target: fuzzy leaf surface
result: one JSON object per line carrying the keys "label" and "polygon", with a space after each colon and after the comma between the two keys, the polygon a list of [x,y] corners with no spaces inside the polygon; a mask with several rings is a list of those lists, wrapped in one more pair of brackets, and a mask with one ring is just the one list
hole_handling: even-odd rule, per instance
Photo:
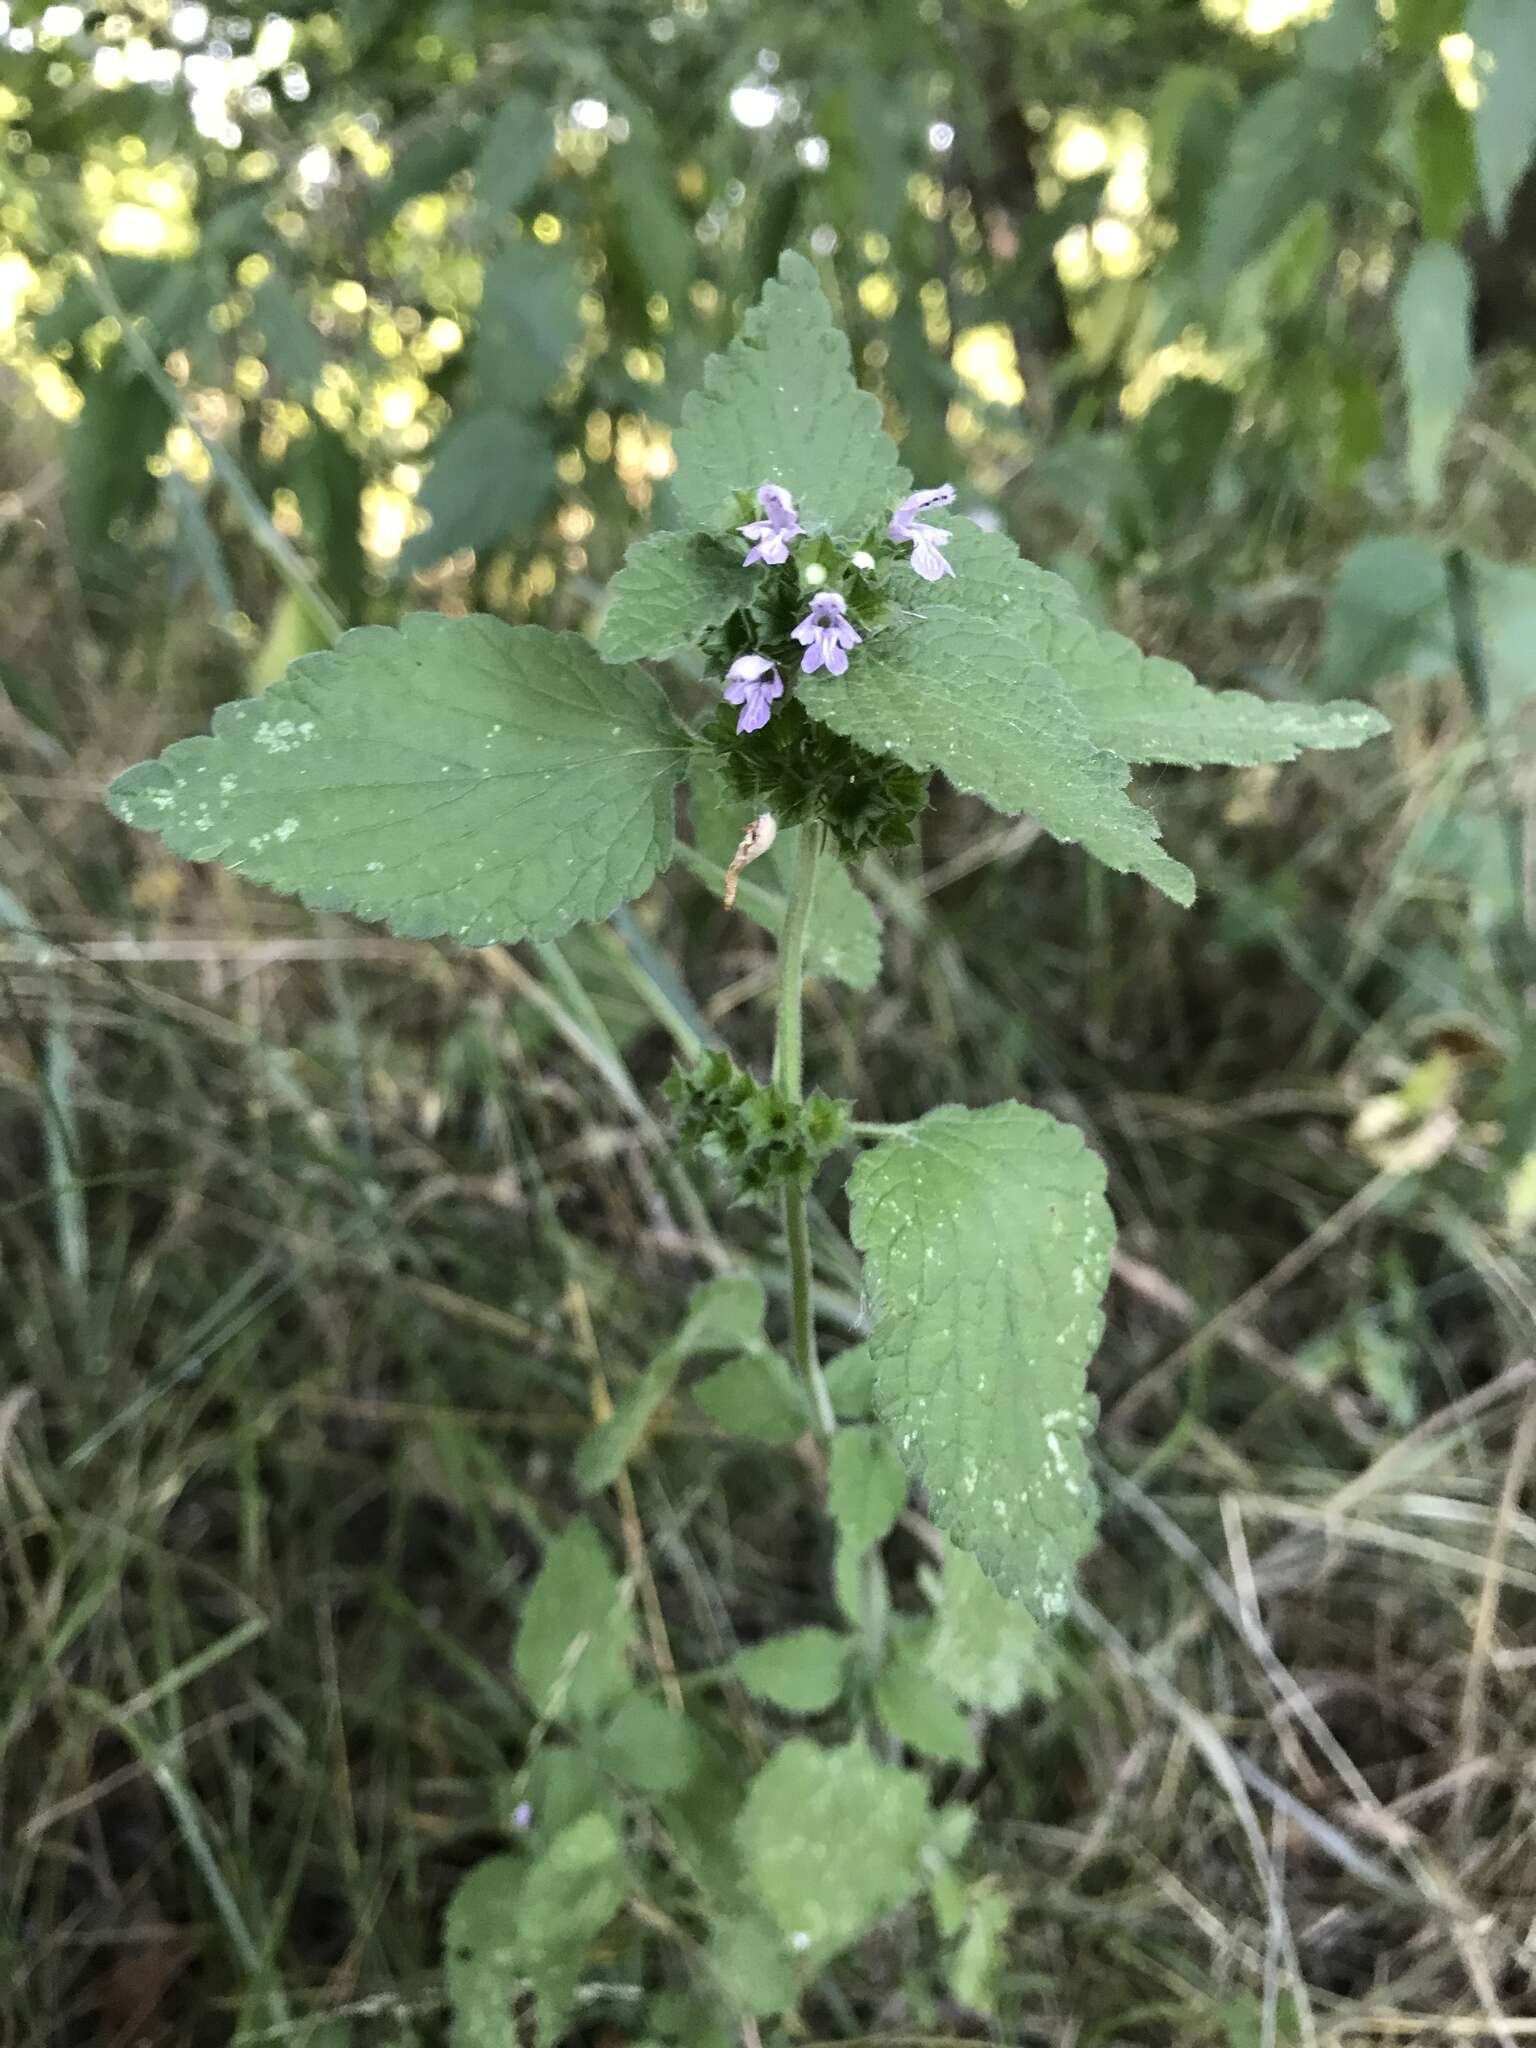
{"label": "fuzzy leaf surface", "polygon": [[672,788],[684,765],[680,736],[654,683],[639,668],[607,668],[582,638],[475,616],[456,618],[410,614],[401,629],[370,627],[347,633],[333,650],[301,659],[260,700],[232,702],[216,712],[211,736],[189,739],[116,778],[107,799],[117,818],[158,834],[173,853],[213,861],[319,909],[352,911],[406,937],[452,936],[469,946],[555,936],[583,920],[599,920],[645,889],[672,852]]}
{"label": "fuzzy leaf surface", "polygon": [[729,550],[702,534],[658,533],[632,546],[610,586],[608,607],[599,632],[599,651],[611,662],[662,658],[694,644],[750,598],[752,577]]}
{"label": "fuzzy leaf surface", "polygon": [[1076,1130],[1022,1104],[1004,1103],[982,1111],[944,1106],[865,1153],[850,1177],[853,1240],[866,1255],[866,1287],[872,1306],[877,1408],[908,1468],[926,1489],[934,1521],[977,1560],[1000,1588],[1043,1618],[1062,1612],[1074,1569],[1094,1537],[1096,1501],[1082,1441],[1093,1411],[1085,1371],[1100,1339],[1114,1225],[1104,1198],[1104,1167]]}
{"label": "fuzzy leaf surface", "polygon": [[919,1887],[922,1855],[935,1829],[922,1776],[879,1762],[861,1741],[830,1749],[799,1738],[785,1745],[755,1777],[735,1830],[752,1887],[796,1953],[820,1963],[854,1941]]}
{"label": "fuzzy leaf surface", "polygon": [[1027,620],[996,621],[958,608],[942,604],[872,639],[843,678],[801,680],[798,693],[812,716],[867,748],[891,754],[917,768],[939,768],[957,787],[983,797],[999,811],[1033,814],[1056,839],[1078,844],[1115,870],[1140,874],[1181,905],[1193,901],[1194,879],[1160,844],[1155,819],[1128,796],[1129,769],[1124,759],[1098,745],[1057,671],[1037,655]]}
{"label": "fuzzy leaf surface", "polygon": [[803,527],[852,539],[885,522],[911,482],[882,426],[881,405],[854,382],[848,341],[838,327],[813,265],[795,253],[786,253],[736,340],[706,365],[704,387],[686,399],[674,445],[678,464],[673,488],[685,518],[694,527],[715,532],[736,524],[736,495],[773,482],[792,493]]}
{"label": "fuzzy leaf surface", "polygon": [[1143,653],[1132,641],[1092,620],[1081,608],[1077,595],[1065,581],[1022,557],[1010,539],[959,520],[948,552],[957,569],[954,601],[1000,622],[1012,622],[1034,655],[1058,671],[1094,742],[1132,764],[1245,765],[1293,760],[1303,748],[1349,749],[1387,730],[1387,723],[1372,707],[1351,702],[1311,704],[1271,701],[1241,690],[1215,692],[1200,686],[1180,663]]}

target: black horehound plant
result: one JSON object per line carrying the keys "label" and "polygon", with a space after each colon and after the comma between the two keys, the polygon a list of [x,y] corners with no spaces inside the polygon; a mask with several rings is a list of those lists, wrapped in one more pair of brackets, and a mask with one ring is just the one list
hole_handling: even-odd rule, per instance
{"label": "black horehound plant", "polygon": [[[848,1177],[853,1241],[864,1255],[870,1334],[834,1403],[818,1361],[806,1197],[823,1160],[862,1143],[843,1106],[802,1090],[802,985],[808,970],[872,978],[872,915],[846,865],[909,841],[933,772],[1187,905],[1195,885],[1126,788],[1133,763],[1258,765],[1361,744],[1386,728],[1368,706],[1284,704],[1206,688],[1090,618],[1069,585],[969,520],[939,525],[952,489],[913,490],[808,261],[788,254],[734,343],[710,364],[676,434],[676,501],[688,524],[631,547],[594,645],[578,634],[426,613],[346,633],[332,650],[300,659],[263,698],[224,705],[211,728],[115,780],[110,808],[178,853],[407,935],[480,946],[554,937],[638,897],[674,859],[675,785],[693,778],[693,869],[715,874],[701,836],[738,844],[728,883],[770,846],[781,893],[741,878],[742,905],[778,932],[781,965],[774,1069],[764,1081],[711,1052],[672,1079],[679,1142],[708,1153],[740,1195],[782,1205],[795,1375],[765,1343],[756,1284],[726,1277],[700,1289],[687,1323],[580,1453],[576,1477],[589,1489],[613,1481],[698,1352],[733,1352],[692,1394],[725,1425],[770,1438],[814,1427],[829,1439],[830,1508],[841,1537],[837,1595],[854,1631],[809,1630],[746,1653],[738,1676],[786,1711],[861,1714],[888,1732],[883,1745],[787,1743],[753,1781],[730,1824],[733,1896],[715,1915],[705,1974],[728,2008],[783,2012],[835,1953],[926,1882],[960,1954],[980,1924],[947,1872],[959,1816],[929,1809],[923,1778],[889,1760],[890,1738],[952,1761],[971,1753],[963,1709],[1018,1697],[995,1666],[1020,1629],[1060,1614],[1095,1525],[1086,1372],[1099,1338],[1113,1229],[1102,1166],[1076,1129],[1025,1103],[937,1108],[863,1148]],[[476,2012],[506,2017],[508,1974],[534,1987],[539,2033],[553,2039],[576,1995],[583,1955],[627,1893],[618,1788],[678,1800],[698,1764],[690,1727],[629,1676],[626,1608],[592,1528],[579,1520],[555,1543],[527,1604],[518,1669],[539,1713],[581,1738],[542,1749],[513,1808],[517,1851],[471,1875],[451,1914],[450,1986],[467,2042]],[[909,1474],[951,1547],[927,1638],[893,1614],[871,1631],[871,1555],[903,1507]],[[721,696],[689,724],[643,666],[693,649]]]}

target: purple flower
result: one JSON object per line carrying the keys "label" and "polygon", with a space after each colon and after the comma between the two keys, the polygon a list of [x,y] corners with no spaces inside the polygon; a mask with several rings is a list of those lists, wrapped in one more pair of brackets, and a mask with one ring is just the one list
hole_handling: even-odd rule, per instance
{"label": "purple flower", "polygon": [[807,649],[802,661],[802,672],[812,675],[824,666],[831,675],[841,676],[848,668],[847,651],[861,644],[862,637],[847,618],[845,601],[838,593],[821,591],[812,596],[808,613],[793,630],[792,638]]}
{"label": "purple flower", "polygon": [[748,653],[739,657],[730,665],[723,694],[725,701],[741,707],[737,725],[738,734],[750,733],[763,727],[770,717],[772,701],[783,695],[784,686],[775,664],[762,655]]}
{"label": "purple flower", "polygon": [[753,543],[743,562],[743,566],[751,566],[759,562],[778,565],[787,561],[789,540],[805,531],[799,524],[792,496],[779,486],[766,482],[756,493],[757,502],[765,516],[740,527],[738,531]]}
{"label": "purple flower", "polygon": [[954,486],[947,484],[936,489],[911,493],[896,509],[887,530],[890,540],[912,542],[911,568],[922,578],[932,583],[956,572],[941,550],[951,537],[950,530],[927,523],[917,516],[929,510],[953,504],[956,495]]}

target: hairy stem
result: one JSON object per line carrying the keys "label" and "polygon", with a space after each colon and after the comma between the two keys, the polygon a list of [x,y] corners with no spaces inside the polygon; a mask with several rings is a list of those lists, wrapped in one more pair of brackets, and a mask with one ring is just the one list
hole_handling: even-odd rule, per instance
{"label": "hairy stem", "polygon": [[[804,950],[824,832],[820,824],[808,824],[800,830],[793,880],[783,926],[780,951],[780,985],[775,1066],[776,1083],[793,1102],[802,1100],[802,1037]],[[784,1217],[790,1275],[792,1336],[796,1362],[806,1381],[819,1433],[829,1438],[835,1430],[835,1418],[818,1360],[812,1297],[812,1261],[805,1191],[791,1183],[784,1188]]]}

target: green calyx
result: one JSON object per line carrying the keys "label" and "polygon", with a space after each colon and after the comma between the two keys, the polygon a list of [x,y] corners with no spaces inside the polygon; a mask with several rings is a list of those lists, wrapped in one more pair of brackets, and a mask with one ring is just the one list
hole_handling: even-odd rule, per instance
{"label": "green calyx", "polygon": [[724,704],[704,723],[699,736],[713,754],[732,793],[758,810],[771,812],[781,828],[817,821],[825,824],[841,857],[851,862],[876,849],[892,850],[910,843],[916,820],[927,805],[928,776],[889,755],[876,754],[812,719],[796,698],[789,697],[778,706],[768,725],[753,734],[737,735],[735,708]]}
{"label": "green calyx", "polygon": [[776,1086],[760,1084],[721,1051],[712,1051],[690,1068],[676,1066],[662,1088],[673,1107],[680,1139],[718,1164],[735,1184],[742,1200],[760,1199],[789,1184],[807,1190],[823,1160],[850,1140],[850,1105],[816,1091],[797,1104]]}

